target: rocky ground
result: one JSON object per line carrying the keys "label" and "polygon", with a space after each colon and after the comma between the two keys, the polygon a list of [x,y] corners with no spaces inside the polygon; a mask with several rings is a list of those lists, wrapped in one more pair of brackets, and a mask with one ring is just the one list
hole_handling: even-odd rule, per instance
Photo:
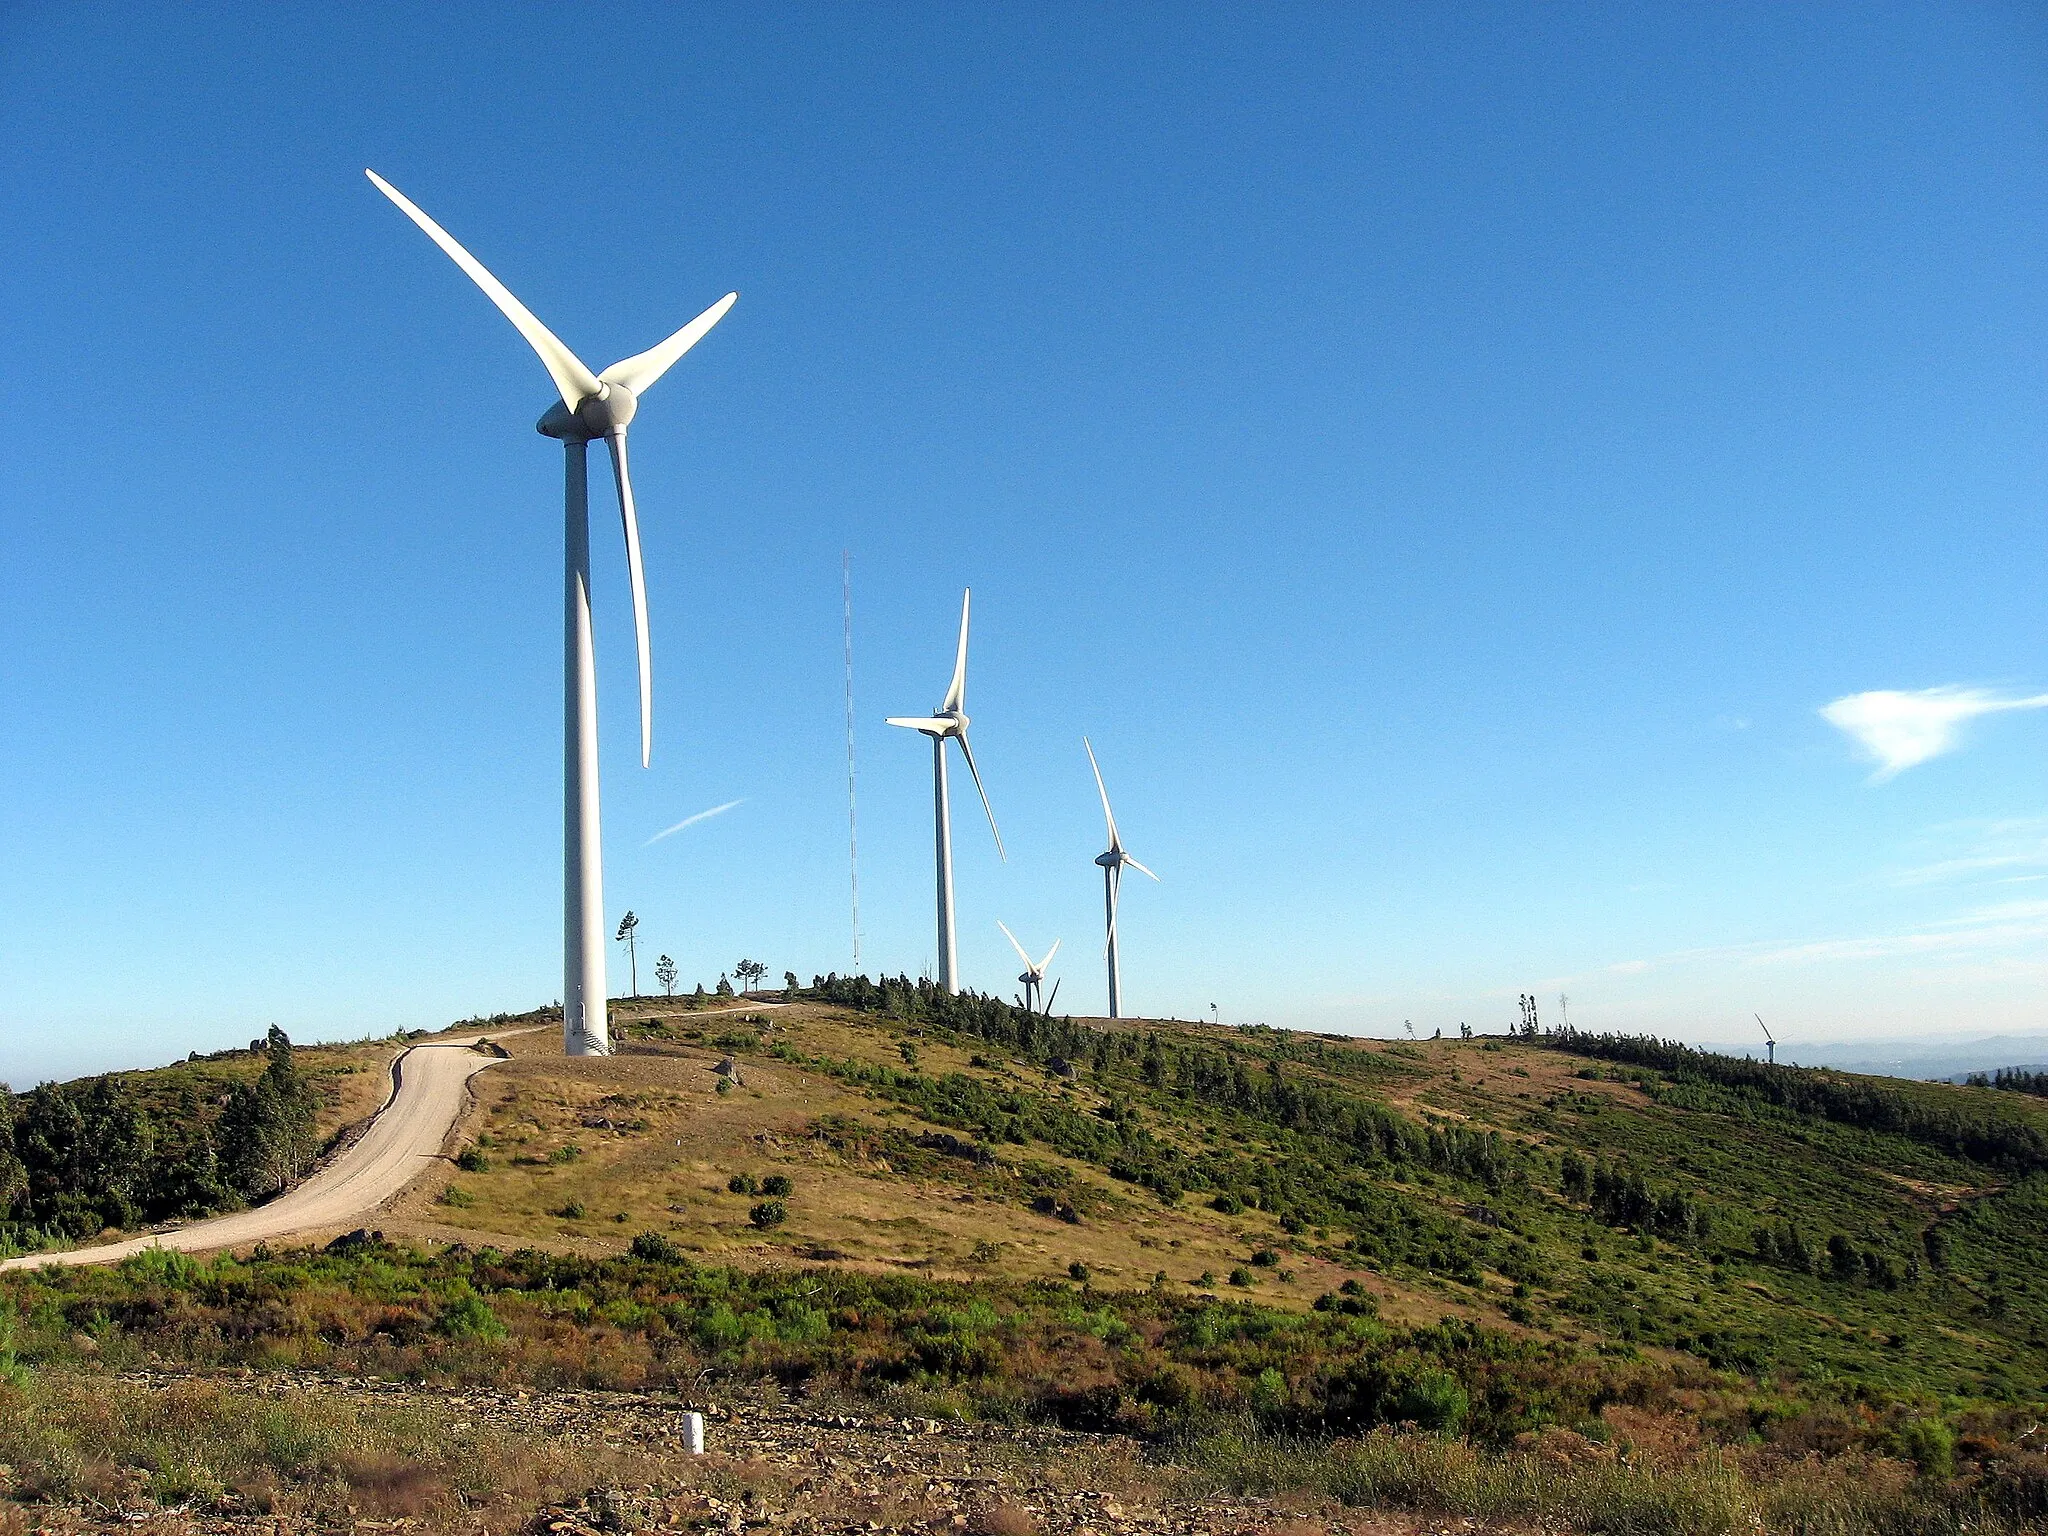
{"label": "rocky ground", "polygon": [[731,1536],[871,1536],[880,1532],[914,1532],[921,1536],[1387,1536],[1457,1530],[1459,1523],[1282,1503],[1210,1492],[1186,1474],[1147,1460],[1139,1444],[1120,1437],[831,1411],[763,1402],[706,1404],[706,1454],[683,1454],[683,1399],[667,1394],[466,1390],[434,1393],[398,1382],[300,1376],[254,1376],[235,1380],[236,1389],[268,1398],[311,1392],[446,1415],[450,1430],[490,1433],[515,1443],[580,1448],[613,1473],[586,1492],[507,1519],[394,1512],[292,1513],[233,1498],[188,1508],[11,1504],[0,1507],[0,1529],[10,1532],[118,1530],[176,1536],[295,1536],[316,1531],[473,1531],[489,1536],[614,1536],[633,1531],[687,1530]]}

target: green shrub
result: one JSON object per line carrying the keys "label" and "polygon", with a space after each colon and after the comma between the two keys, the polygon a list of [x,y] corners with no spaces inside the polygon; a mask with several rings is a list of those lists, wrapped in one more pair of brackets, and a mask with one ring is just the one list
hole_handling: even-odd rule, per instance
{"label": "green shrub", "polygon": [[464,1281],[458,1280],[450,1286],[434,1320],[434,1331],[449,1338],[495,1342],[505,1339],[507,1331],[488,1303]]}
{"label": "green shrub", "polygon": [[572,1199],[558,1207],[551,1213],[561,1218],[573,1220],[580,1219],[586,1215],[586,1207],[578,1200]]}
{"label": "green shrub", "polygon": [[751,1207],[748,1213],[750,1222],[757,1228],[765,1230],[781,1225],[787,1218],[787,1207],[781,1200],[765,1200]]}
{"label": "green shrub", "polygon": [[1263,1413],[1274,1413],[1286,1405],[1287,1398],[1287,1386],[1285,1378],[1277,1368],[1269,1366],[1262,1370],[1252,1383],[1248,1395],[1253,1407]]}
{"label": "green shrub", "polygon": [[790,1177],[782,1174],[772,1174],[761,1181],[761,1193],[775,1199],[784,1199],[793,1194],[793,1182]]}
{"label": "green shrub", "polygon": [[1900,1430],[1898,1436],[1901,1450],[1915,1465],[1924,1477],[1945,1479],[1953,1476],[1955,1471],[1955,1436],[1947,1423],[1937,1418],[1925,1418],[1908,1421]]}
{"label": "green shrub", "polygon": [[1242,1214],[1245,1206],[1239,1197],[1227,1190],[1215,1195],[1211,1202],[1212,1208],[1220,1213],[1233,1216]]}
{"label": "green shrub", "polygon": [[684,1254],[667,1236],[656,1232],[644,1232],[634,1237],[630,1249],[632,1257],[653,1263],[676,1264],[684,1261]]}
{"label": "green shrub", "polygon": [[761,1193],[759,1182],[751,1175],[744,1173],[734,1173],[727,1182],[727,1190],[731,1193],[751,1196]]}
{"label": "green shrub", "polygon": [[1469,1411],[1470,1403],[1468,1394],[1456,1378],[1441,1370],[1423,1370],[1403,1386],[1392,1400],[1390,1416],[1397,1422],[1409,1422],[1424,1430],[1453,1434],[1461,1427]]}
{"label": "green shrub", "polygon": [[121,1261],[118,1268],[123,1274],[139,1282],[174,1289],[183,1289],[194,1283],[207,1267],[183,1251],[154,1245]]}
{"label": "green shrub", "polygon": [[455,1159],[457,1166],[465,1172],[476,1173],[488,1172],[490,1165],[489,1159],[480,1147],[473,1145],[464,1149]]}

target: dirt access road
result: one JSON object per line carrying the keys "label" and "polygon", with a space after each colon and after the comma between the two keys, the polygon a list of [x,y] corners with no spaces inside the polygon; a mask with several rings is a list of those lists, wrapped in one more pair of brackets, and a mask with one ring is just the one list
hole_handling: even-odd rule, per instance
{"label": "dirt access road", "polygon": [[[361,1136],[304,1182],[263,1206],[117,1242],[67,1251],[26,1255],[0,1263],[0,1270],[113,1263],[155,1247],[195,1252],[240,1246],[356,1223],[402,1191],[441,1150],[466,1105],[468,1080],[504,1058],[472,1049],[479,1041],[508,1038],[555,1027],[539,1026],[415,1044],[393,1060],[393,1091]],[[695,1016],[761,1011],[781,1004],[751,1001],[743,1006],[703,1011]]]}
{"label": "dirt access road", "polygon": [[359,1137],[303,1183],[262,1206],[123,1241],[62,1252],[31,1254],[6,1261],[0,1269],[113,1263],[153,1247],[193,1252],[237,1246],[352,1223],[401,1191],[441,1149],[466,1104],[468,1080],[503,1058],[471,1049],[480,1040],[533,1032],[529,1029],[418,1044],[404,1051],[392,1064],[393,1092]]}

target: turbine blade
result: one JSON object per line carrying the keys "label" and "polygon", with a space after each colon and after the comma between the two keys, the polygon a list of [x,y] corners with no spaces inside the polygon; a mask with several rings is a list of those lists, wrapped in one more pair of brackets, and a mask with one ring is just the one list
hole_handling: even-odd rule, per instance
{"label": "turbine blade", "polygon": [[1014,936],[999,919],[998,926],[1012,945],[1013,949],[1018,953],[1027,970],[1032,970],[1032,964],[1028,954]]}
{"label": "turbine blade", "polygon": [[1007,859],[986,793],[979,776],[966,733],[962,730],[956,737],[963,750],[963,755],[983,804],[1000,857],[1005,863]]}
{"label": "turbine blade", "polygon": [[611,365],[598,376],[603,383],[623,385],[637,396],[653,385],[676,361],[716,325],[736,301],[738,294],[729,293],[682,328],[655,347]]}
{"label": "turbine blade", "polygon": [[1059,989],[1060,982],[1055,980],[1051,993],[1043,1008],[1041,1016],[1050,1017],[1053,1003]]}
{"label": "turbine blade", "polygon": [[1043,961],[1039,962],[1037,969],[1042,973],[1050,964],[1060,945],[1060,940],[1056,939]]}
{"label": "turbine blade", "polygon": [[371,169],[365,171],[369,179],[453,260],[492,301],[520,332],[547,368],[566,407],[573,412],[584,399],[604,394],[605,385],[479,262],[418,207]]}
{"label": "turbine blade", "polygon": [[1105,956],[1115,943],[1117,934],[1117,915],[1120,891],[1121,866],[1110,866],[1107,872],[1109,884],[1108,919],[1104,950]]}
{"label": "turbine blade", "polygon": [[885,723],[890,725],[917,730],[932,735],[939,735],[943,734],[932,717],[887,717]]}
{"label": "turbine blade", "polygon": [[964,589],[963,601],[955,668],[940,712],[947,712],[963,709],[967,662],[968,645],[970,589]]}
{"label": "turbine blade", "polygon": [[651,757],[651,651],[641,550],[636,511],[629,474],[625,431],[621,430],[607,436],[618,493],[632,594],[639,669],[639,694],[643,768],[648,767]]}
{"label": "turbine blade", "polygon": [[1121,847],[1101,774],[1088,739],[1084,735],[1084,748],[1087,752],[1105,814],[1111,851],[1121,852]]}
{"label": "turbine blade", "polygon": [[1148,868],[1126,854],[1123,861],[1127,865],[1137,869],[1157,882],[1160,878]]}

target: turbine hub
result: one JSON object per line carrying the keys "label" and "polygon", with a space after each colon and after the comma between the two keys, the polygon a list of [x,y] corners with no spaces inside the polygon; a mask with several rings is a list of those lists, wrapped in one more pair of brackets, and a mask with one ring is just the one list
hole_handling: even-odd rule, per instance
{"label": "turbine hub", "polygon": [[1109,850],[1098,856],[1092,861],[1107,869],[1113,869],[1121,865],[1123,857],[1119,850]]}
{"label": "turbine hub", "polygon": [[609,384],[600,395],[588,397],[578,404],[576,414],[595,438],[625,430],[637,410],[637,399],[631,390],[620,384]]}
{"label": "turbine hub", "polygon": [[585,397],[572,412],[560,399],[553,403],[536,424],[541,434],[565,441],[588,441],[623,431],[637,411],[637,399],[631,390],[621,384],[607,384],[600,395]]}

